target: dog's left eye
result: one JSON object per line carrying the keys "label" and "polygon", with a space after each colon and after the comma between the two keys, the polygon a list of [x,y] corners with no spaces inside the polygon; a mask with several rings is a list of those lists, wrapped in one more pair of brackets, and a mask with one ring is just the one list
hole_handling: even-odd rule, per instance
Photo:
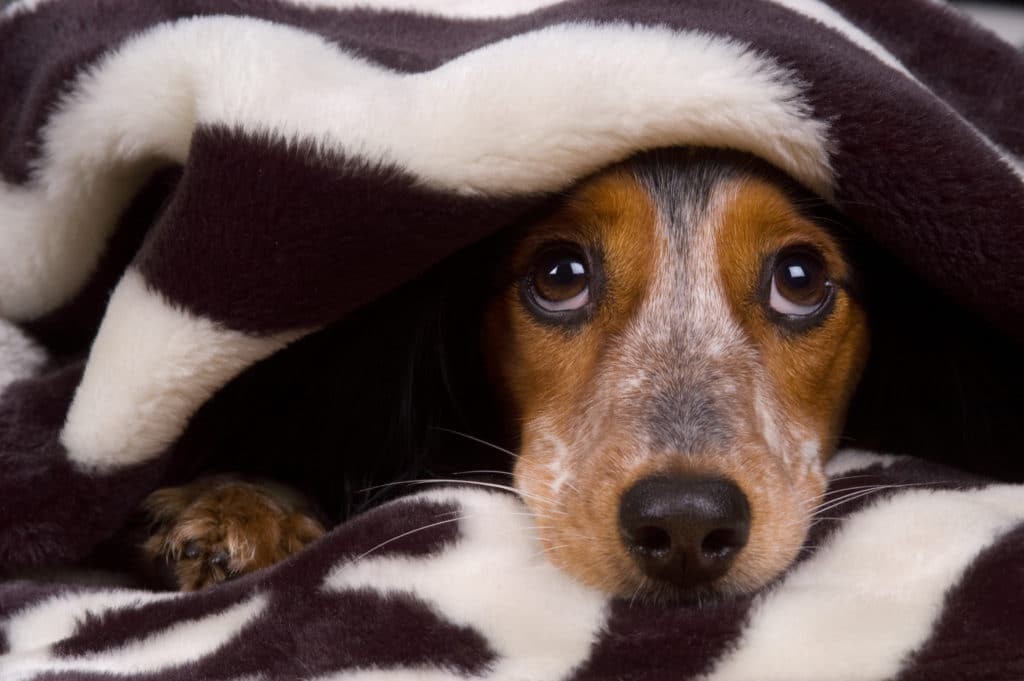
{"label": "dog's left eye", "polygon": [[781,252],[775,262],[770,286],[769,305],[775,312],[792,317],[806,317],[814,314],[822,308],[828,299],[831,292],[832,284],[829,280],[825,263],[819,254],[809,250],[798,249]]}
{"label": "dog's left eye", "polygon": [[534,300],[539,307],[548,312],[558,312],[578,310],[584,307],[590,300],[590,275],[587,259],[579,247],[567,244],[549,247],[541,251],[535,260],[530,282]]}

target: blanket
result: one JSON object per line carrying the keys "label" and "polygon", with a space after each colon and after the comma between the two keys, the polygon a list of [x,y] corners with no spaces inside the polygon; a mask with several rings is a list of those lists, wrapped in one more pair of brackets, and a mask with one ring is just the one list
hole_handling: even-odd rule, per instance
{"label": "blanket", "polygon": [[[936,310],[926,336],[905,344],[901,363],[923,358],[934,375],[973,376],[937,367],[933,348],[969,330],[973,358],[998,370],[978,400],[898,377],[897,385],[922,385],[928,426],[896,441],[862,441],[928,456],[931,445],[952,447],[958,467],[973,471],[983,448],[997,453],[1005,479],[1020,479],[1019,442],[1003,437],[1020,406],[1020,343],[1024,341],[1023,59],[1016,50],[941,3],[925,0],[762,0],[746,3],[604,0],[492,2],[297,0],[21,0],[0,13],[0,571],[76,565],[119,530],[145,495],[203,456],[192,434],[204,407],[252,370],[425,273],[451,255],[513,224],[587,174],[648,148],[686,145],[726,147],[758,155],[837,207],[879,255],[928,291]],[[12,580],[0,587],[3,618],[1,677],[88,678],[109,673],[213,678],[306,677],[373,678],[401,669],[408,677],[617,678],[720,674],[724,678],[1020,677],[1019,623],[1021,489],[952,470],[892,466],[880,484],[950,484],[956,489],[907,491],[844,521],[834,536],[811,541],[838,549],[808,556],[777,588],[751,600],[676,609],[603,599],[543,566],[524,539],[503,551],[471,524],[476,510],[516,533],[514,499],[461,492],[414,498],[349,521],[313,550],[265,574],[189,598]],[[916,330],[918,308],[884,317],[894,342]],[[909,400],[893,400],[850,417],[852,424],[876,423]],[[376,548],[446,512],[461,519]]]}
{"label": "blanket", "polygon": [[830,510],[814,527],[798,564],[780,581],[756,596],[671,607],[630,599],[613,599],[581,586],[547,563],[517,500],[512,495],[463,488],[436,490],[400,499],[359,516],[287,562],[199,594],[157,593],[92,584],[12,582],[0,589],[0,677],[6,679],[113,679],[140,681],[183,679],[454,680],[670,680],[758,681],[1024,679],[1024,489],[1018,485],[995,484],[922,461],[849,450],[831,462]]}

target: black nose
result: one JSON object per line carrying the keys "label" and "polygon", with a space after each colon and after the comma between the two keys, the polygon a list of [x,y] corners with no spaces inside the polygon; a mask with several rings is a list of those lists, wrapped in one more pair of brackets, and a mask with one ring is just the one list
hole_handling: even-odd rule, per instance
{"label": "black nose", "polygon": [[637,482],[624,493],[620,502],[619,517],[620,533],[627,548],[642,571],[651,578],[686,587],[708,583],[724,574],[747,541],[750,527],[750,509],[745,495],[735,483],[720,478],[666,475],[646,478]]}

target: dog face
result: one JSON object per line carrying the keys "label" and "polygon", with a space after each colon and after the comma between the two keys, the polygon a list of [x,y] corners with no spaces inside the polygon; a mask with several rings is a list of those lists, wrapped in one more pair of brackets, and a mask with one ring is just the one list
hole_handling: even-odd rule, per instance
{"label": "dog face", "polygon": [[851,269],[836,238],[819,222],[805,216],[789,182],[728,152],[649,153],[586,181],[519,241],[508,263],[510,284],[485,311],[484,342],[491,372],[512,415],[521,425],[515,483],[536,517],[541,541],[553,561],[586,583],[609,592],[665,597],[697,592],[742,593],[770,581],[795,559],[808,529],[811,510],[824,491],[823,461],[833,452],[849,400],[867,356],[868,339],[865,313],[856,300]]}

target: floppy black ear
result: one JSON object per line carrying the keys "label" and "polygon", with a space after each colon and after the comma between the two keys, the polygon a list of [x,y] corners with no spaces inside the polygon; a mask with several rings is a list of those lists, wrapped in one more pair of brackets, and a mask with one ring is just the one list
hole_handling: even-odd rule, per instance
{"label": "floppy black ear", "polygon": [[872,331],[872,347],[868,365],[850,407],[843,446],[861,447],[879,451],[912,455],[1007,480],[1024,481],[1024,354],[1018,345],[913,276],[885,255],[874,254],[860,263],[861,279]]}

